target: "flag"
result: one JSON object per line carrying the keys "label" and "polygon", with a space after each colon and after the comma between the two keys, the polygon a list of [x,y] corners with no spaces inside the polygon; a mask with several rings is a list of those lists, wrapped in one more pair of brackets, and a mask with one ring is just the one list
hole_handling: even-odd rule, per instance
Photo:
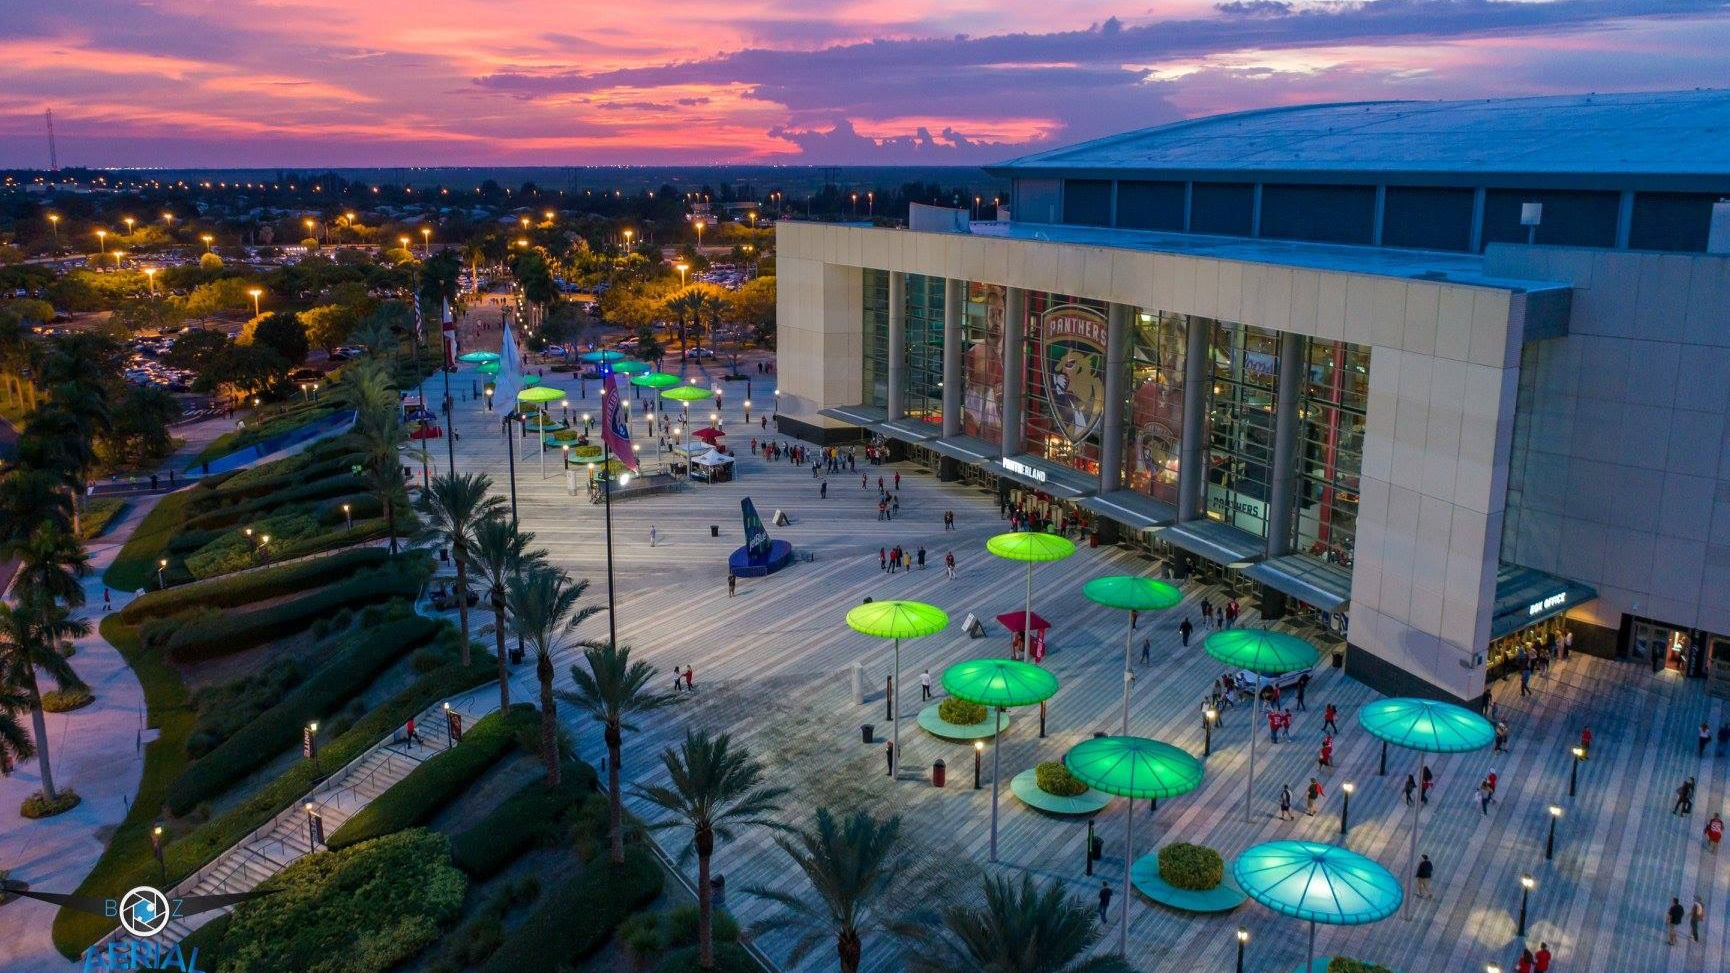
{"label": "flag", "polygon": [[625,411],[623,387],[625,376],[616,373],[604,380],[602,396],[601,417],[602,434],[605,445],[630,471],[637,472],[638,462],[631,448],[628,418]]}
{"label": "flag", "polygon": [[1042,663],[1046,653],[1046,641],[1045,637],[1046,633],[1043,628],[1034,632],[1034,640],[1031,654],[1032,658],[1035,663]]}
{"label": "flag", "polygon": [[441,336],[443,340],[445,364],[447,369],[454,368],[456,363],[457,347],[457,332],[449,304],[448,298],[443,304],[441,331]]}
{"label": "flag", "polygon": [[417,291],[413,300],[413,307],[415,327],[415,332],[417,340],[424,341],[425,337],[423,315],[423,311],[417,285]]}
{"label": "flag", "polygon": [[494,380],[495,390],[495,403],[512,410],[517,408],[517,394],[521,386],[521,359],[510,323],[508,321],[503,325],[500,349],[499,370]]}

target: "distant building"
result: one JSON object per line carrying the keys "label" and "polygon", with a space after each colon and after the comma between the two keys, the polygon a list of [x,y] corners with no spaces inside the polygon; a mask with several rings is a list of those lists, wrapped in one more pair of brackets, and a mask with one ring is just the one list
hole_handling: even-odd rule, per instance
{"label": "distant building", "polygon": [[1348,643],[1347,671],[1381,690],[1475,700],[1516,665],[1516,653],[1566,626],[1578,650],[1636,660],[1660,674],[1730,672],[1730,254],[1730,91],[1693,91],[1454,102],[1385,102],[1284,108],[1191,120],[1063,148],[989,167],[1012,182],[1011,221],[944,233],[800,222],[778,226],[780,422],[818,442],[880,434],[939,472],[1098,526],[1101,532],[1256,601],[1265,613]]}

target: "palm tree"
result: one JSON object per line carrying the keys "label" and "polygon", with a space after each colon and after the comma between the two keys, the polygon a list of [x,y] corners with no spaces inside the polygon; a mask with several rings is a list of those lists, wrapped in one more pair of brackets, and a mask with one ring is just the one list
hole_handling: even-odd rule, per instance
{"label": "palm tree", "polygon": [[975,973],[986,969],[995,973],[1131,973],[1132,968],[1121,955],[1111,954],[1082,958],[1100,937],[1093,911],[1077,897],[1067,895],[1056,879],[1037,888],[1030,875],[1022,874],[1018,883],[1005,876],[986,879],[984,906],[955,905],[944,907],[939,914],[924,913],[902,926],[917,947],[906,953],[905,962],[911,973]]}
{"label": "palm tree", "polygon": [[862,959],[862,929],[867,921],[866,913],[882,898],[906,859],[897,850],[902,820],[897,816],[882,820],[858,810],[840,825],[826,807],[816,811],[815,827],[791,837],[777,836],[776,843],[804,873],[815,894],[815,904],[804,897],[760,887],[746,888],[747,893],[771,900],[787,911],[755,924],[756,931],[794,930],[800,933],[789,960],[797,966],[818,944],[833,936],[841,973],[857,973]]}
{"label": "palm tree", "polygon": [[783,831],[787,826],[771,818],[788,789],[763,785],[763,767],[743,748],[734,748],[728,734],[711,737],[707,731],[687,731],[681,749],[665,748],[661,757],[671,780],[670,785],[638,788],[637,795],[674,815],[648,825],[653,831],[689,827],[693,837],[684,854],[695,852],[698,860],[698,932],[699,966],[706,969],[714,967],[712,891],[710,885],[710,867],[717,839],[732,840],[735,829],[756,825]]}
{"label": "palm tree", "polygon": [[461,636],[461,663],[465,668],[470,662],[470,633],[468,603],[467,563],[472,531],[482,521],[496,514],[505,502],[501,497],[490,495],[491,479],[484,472],[434,476],[420,496],[415,508],[428,518],[430,529],[442,537],[449,548],[455,565],[457,596]]}
{"label": "palm tree", "polygon": [[[722,317],[729,307],[725,292],[715,287],[702,296],[701,309],[708,314],[710,321],[709,329],[711,349],[715,344],[715,336],[719,330],[722,322]],[[701,328],[697,330],[699,352],[701,348]]]}
{"label": "palm tree", "polygon": [[35,753],[38,759],[44,798],[51,802],[59,797],[54,786],[37,670],[45,671],[61,689],[74,690],[86,688],[59,650],[59,642],[64,638],[84,636],[90,631],[88,623],[71,618],[65,609],[37,595],[28,593],[17,605],[0,603],[0,686],[6,687],[5,696],[18,699],[31,710]]}
{"label": "palm tree", "polygon": [[487,590],[494,615],[493,631],[495,635],[502,712],[508,711],[510,704],[509,678],[506,649],[507,615],[507,588],[511,580],[524,572],[544,565],[545,551],[529,549],[535,535],[531,532],[522,531],[503,514],[484,518],[475,526],[468,555],[475,572]]}
{"label": "palm tree", "polygon": [[62,479],[54,473],[38,469],[17,467],[0,480],[0,550],[21,543],[44,524],[50,524],[65,531],[71,532],[74,518],[72,499],[65,490]]}
{"label": "palm tree", "polygon": [[0,679],[0,764],[9,767],[24,759],[33,756],[35,752],[31,736],[18,719],[18,714],[31,708],[31,698],[25,688],[12,686]]}
{"label": "palm tree", "polygon": [[560,781],[560,755],[558,751],[556,711],[553,683],[555,673],[552,656],[564,648],[563,634],[600,610],[594,606],[577,607],[588,585],[586,580],[573,581],[564,571],[543,565],[516,575],[508,582],[507,605],[515,627],[534,648],[537,658],[536,672],[540,687],[542,755],[547,767],[549,788],[556,788]]}
{"label": "palm tree", "polygon": [[86,597],[80,582],[88,573],[89,556],[70,532],[52,523],[43,523],[21,543],[12,546],[11,552],[20,562],[15,577],[15,586],[24,598],[34,598],[47,602],[60,602],[70,608],[82,606]]}
{"label": "palm tree", "polygon": [[688,315],[693,326],[700,326],[700,316],[704,307],[704,295],[702,290],[694,285],[683,289],[666,300],[664,307],[675,316],[677,333],[679,337],[682,368],[688,352],[686,319]]}
{"label": "palm tree", "polygon": [[616,864],[624,862],[624,853],[620,769],[623,731],[637,729],[628,719],[672,704],[678,697],[648,689],[658,670],[646,662],[630,660],[631,649],[627,646],[616,646],[610,642],[584,644],[588,671],[579,666],[572,666],[570,674],[577,690],[560,696],[603,725],[608,757],[607,763],[610,837],[610,860]]}

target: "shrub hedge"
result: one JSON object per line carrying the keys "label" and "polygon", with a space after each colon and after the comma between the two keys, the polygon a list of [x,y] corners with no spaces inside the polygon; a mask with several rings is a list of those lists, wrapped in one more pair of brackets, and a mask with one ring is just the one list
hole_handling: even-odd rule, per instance
{"label": "shrub hedge", "polygon": [[53,690],[42,693],[41,702],[43,710],[50,713],[64,713],[79,709],[93,702],[95,697],[87,690]]}
{"label": "shrub hedge", "polygon": [[290,485],[260,497],[208,511],[189,518],[185,523],[186,528],[202,530],[224,529],[266,516],[273,511],[288,504],[322,500],[348,493],[359,492],[365,489],[364,481],[354,475],[345,473],[310,482],[301,482],[296,478],[298,485]]}
{"label": "shrub hedge", "polygon": [[299,743],[304,725],[334,712],[344,702],[366,688],[374,678],[413,649],[432,642],[443,626],[436,620],[417,615],[380,630],[362,630],[349,637],[329,661],[274,705],[193,764],[168,788],[168,807],[175,816],[184,816],[200,802],[220,794],[235,783]]}
{"label": "shrub hedge", "polygon": [[698,961],[698,952],[695,946],[685,947],[668,953],[655,968],[655,973],[764,973],[763,969],[742,946],[735,942],[717,942],[715,946],[715,965],[707,969],[700,967]]}
{"label": "shrub hedge", "polygon": [[1391,968],[1378,964],[1345,957],[1335,957],[1330,960],[1325,973],[1396,973]]}
{"label": "shrub hedge", "polygon": [[193,491],[184,489],[163,496],[137,526],[103,575],[106,585],[120,591],[134,591],[154,585],[158,559],[174,534],[180,529],[188,512],[188,504]]}
{"label": "shrub hedge", "polygon": [[188,755],[194,758],[203,756],[274,706],[288,693],[302,682],[307,674],[306,667],[300,660],[291,658],[278,661],[264,670],[218,685],[199,690],[192,695],[197,717],[187,743]]}
{"label": "shrub hedge", "polygon": [[655,860],[643,848],[630,848],[620,866],[599,860],[588,865],[581,874],[543,893],[535,908],[511,933],[480,969],[480,973],[521,973],[525,970],[551,969],[586,958],[605,943],[622,920],[660,895],[665,877]]}
{"label": "shrub hedge", "polygon": [[[241,530],[230,529],[185,557],[185,568],[195,578],[203,580],[260,565],[256,541]],[[298,506],[258,521],[252,525],[255,535],[271,538],[269,551],[271,558],[280,559],[292,556],[289,551],[321,533],[322,525],[304,508]]]}
{"label": "shrub hedge", "polygon": [[603,822],[608,816],[607,802],[596,793],[596,773],[587,763],[568,761],[564,764],[559,788],[549,790],[542,779],[531,780],[478,822],[452,838],[452,856],[455,864],[477,880],[486,879],[500,871],[535,844],[546,844],[562,838],[570,822],[578,816],[599,816]]}
{"label": "shrub hedge", "polygon": [[170,658],[179,663],[193,663],[236,653],[307,629],[319,618],[344,608],[416,595],[425,579],[424,565],[397,563],[389,568],[360,574],[322,589],[267,608],[243,613],[220,613],[195,617],[174,629],[161,644]]}
{"label": "shrub hedge", "polygon": [[1219,886],[1224,877],[1224,863],[1222,857],[1211,848],[1180,842],[1165,846],[1158,852],[1158,872],[1161,879],[1175,888],[1198,891],[1210,890]]}
{"label": "shrub hedge", "polygon": [[70,787],[61,787],[52,801],[48,800],[41,791],[32,792],[20,805],[20,814],[26,819],[40,819],[63,813],[75,807],[81,802],[81,797]]}
{"label": "shrub hedge", "polygon": [[450,864],[448,840],[438,833],[417,829],[379,838],[346,850],[304,856],[259,886],[273,894],[238,906],[223,939],[222,973],[275,973],[292,970],[326,973],[383,973],[434,943],[461,911],[468,879]]}
{"label": "shrub hedge", "polygon": [[1088,789],[1087,785],[1076,778],[1061,761],[1043,761],[1036,766],[1036,785],[1043,792],[1057,796],[1072,797],[1085,793]]}
{"label": "shrub hedge", "polygon": [[326,846],[334,850],[422,824],[437,814],[447,803],[456,798],[518,742],[518,732],[539,726],[537,709],[529,704],[516,704],[502,717],[496,712],[481,719],[464,734],[461,744],[430,757],[378,796],[327,837]]}
{"label": "shrub hedge", "polygon": [[378,548],[360,548],[341,552],[315,561],[278,565],[231,578],[213,580],[167,590],[148,592],[129,603],[119,614],[124,622],[135,625],[148,618],[169,616],[196,606],[227,608],[295,593],[346,578],[362,569],[379,567],[391,559],[388,552]]}
{"label": "shrub hedge", "polygon": [[948,723],[956,725],[975,725],[985,722],[988,716],[986,707],[949,696],[939,703],[938,714],[941,719]]}

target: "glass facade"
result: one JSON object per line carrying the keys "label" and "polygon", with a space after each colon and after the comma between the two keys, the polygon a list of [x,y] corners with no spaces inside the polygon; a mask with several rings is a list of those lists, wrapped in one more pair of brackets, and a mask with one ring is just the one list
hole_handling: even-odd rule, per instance
{"label": "glass facade", "polygon": [[1181,446],[1185,358],[1190,317],[1181,314],[1140,311],[1133,316],[1129,353],[1128,398],[1124,414],[1121,486],[1176,506],[1178,500],[1178,469]]}
{"label": "glass facade", "polygon": [[1307,342],[1307,371],[1302,395],[1294,550],[1350,567],[1353,561],[1368,390],[1369,348],[1360,345],[1314,339]]}
{"label": "glass facade", "polygon": [[909,418],[918,419],[940,425],[942,420],[943,332],[945,278],[935,276],[908,274],[905,279],[906,297],[905,314],[906,344],[905,415]]}
{"label": "glass facade", "polygon": [[886,408],[888,399],[888,271],[865,269],[863,273],[863,305],[862,404]]}
{"label": "glass facade", "polygon": [[1027,453],[1095,475],[1099,473],[1099,447],[1105,400],[1106,305],[1102,302],[1030,290],[1027,295],[1028,319],[1024,326],[1025,394],[1024,448]]}
{"label": "glass facade", "polygon": [[964,391],[961,427],[963,434],[992,442],[1000,441],[1002,432],[1003,342],[1006,290],[1003,286],[969,282],[963,325],[964,352],[963,357]]}
{"label": "glass facade", "polygon": [[1233,322],[1196,320],[1193,324],[1211,327],[1211,394],[1208,412],[1206,493],[1204,508],[1208,516],[1256,536],[1266,537],[1275,421],[1275,389],[1279,367],[1279,333]]}

